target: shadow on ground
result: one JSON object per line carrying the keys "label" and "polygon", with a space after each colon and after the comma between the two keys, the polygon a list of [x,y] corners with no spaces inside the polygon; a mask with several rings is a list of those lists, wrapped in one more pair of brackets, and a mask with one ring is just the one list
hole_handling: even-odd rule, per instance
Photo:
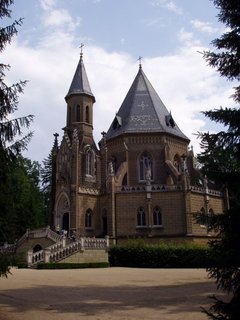
{"label": "shadow on ground", "polygon": [[120,311],[122,312],[137,309],[161,310],[167,313],[172,313],[199,312],[201,307],[210,303],[209,297],[214,291],[214,283],[199,282],[197,283],[191,283],[175,285],[151,286],[120,285],[116,286],[84,286],[76,284],[76,286],[57,286],[45,285],[28,288],[5,290],[0,293],[0,307],[10,307],[13,312],[20,312],[24,313],[31,310],[42,311],[50,310],[56,313],[75,313],[84,316],[91,316]]}

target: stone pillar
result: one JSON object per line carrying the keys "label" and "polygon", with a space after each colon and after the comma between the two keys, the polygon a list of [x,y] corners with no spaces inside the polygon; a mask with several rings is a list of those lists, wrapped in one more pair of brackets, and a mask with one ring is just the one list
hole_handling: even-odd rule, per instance
{"label": "stone pillar", "polygon": [[62,239],[62,244],[63,248],[66,247],[66,236],[64,235]]}
{"label": "stone pillar", "polygon": [[105,236],[106,242],[106,247],[109,248],[109,236]]}
{"label": "stone pillar", "polygon": [[85,248],[84,242],[85,238],[82,237],[80,240],[81,242],[81,249],[84,250]]}
{"label": "stone pillar", "polygon": [[50,261],[50,253],[51,253],[50,249],[45,249],[44,252],[44,261],[45,263],[49,263]]}
{"label": "stone pillar", "polygon": [[29,249],[31,250],[28,250],[27,255],[27,259],[28,267],[32,266],[33,262],[32,260],[33,258],[33,250]]}

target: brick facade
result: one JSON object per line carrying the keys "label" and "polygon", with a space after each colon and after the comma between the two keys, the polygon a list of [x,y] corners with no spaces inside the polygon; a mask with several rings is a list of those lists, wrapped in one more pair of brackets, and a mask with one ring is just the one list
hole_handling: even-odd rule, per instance
{"label": "brick facade", "polygon": [[[142,130],[139,121],[144,125],[148,119],[147,115],[138,115],[131,118],[137,128],[136,132],[127,128],[125,133],[121,126],[126,119],[119,117],[115,119],[106,136],[103,132],[103,137],[97,149],[93,136],[93,105],[95,101],[89,85],[85,89],[84,82],[80,91],[70,90],[66,97],[67,107],[67,121],[61,145],[56,147],[56,171],[54,176],[55,196],[55,202],[53,216],[53,224],[56,229],[66,229],[71,233],[76,232],[81,236],[101,236],[108,235],[114,240],[141,237],[149,239],[176,238],[180,239],[206,237],[213,236],[209,231],[206,224],[197,223],[194,214],[204,210],[206,214],[222,213],[224,209],[224,197],[219,191],[209,190],[207,180],[202,179],[200,173],[194,166],[194,160],[193,151],[188,149],[189,141],[181,132],[172,119],[170,114],[159,116],[160,122],[166,119],[165,129],[157,129]],[[84,80],[86,76],[81,57],[78,67]],[[140,70],[136,81],[145,80],[145,76]],[[146,162],[148,162],[150,177],[146,175]],[[146,88],[150,87],[149,95],[154,93],[147,81]],[[143,110],[148,104],[143,102],[140,106]],[[168,128],[170,118],[172,127]],[[120,128],[119,135],[115,128]],[[77,81],[74,77],[73,84]]]}

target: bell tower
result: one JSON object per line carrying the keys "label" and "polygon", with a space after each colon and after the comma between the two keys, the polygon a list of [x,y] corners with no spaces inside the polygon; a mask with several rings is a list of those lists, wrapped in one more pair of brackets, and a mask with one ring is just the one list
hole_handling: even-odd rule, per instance
{"label": "bell tower", "polygon": [[83,56],[82,49],[83,45],[81,45],[81,49],[80,58],[71,84],[68,92],[65,98],[67,105],[67,113],[66,126],[64,130],[68,135],[71,141],[72,135],[74,130],[77,129],[78,135],[80,142],[87,140],[84,142],[89,143],[93,138],[93,105],[95,102],[95,98],[91,90],[90,86],[84,65],[83,60]]}
{"label": "bell tower", "polygon": [[100,161],[99,152],[96,146],[93,136],[93,105],[95,102],[95,98],[91,90],[87,75],[83,61],[82,44],[81,47],[80,58],[68,92],[65,98],[67,105],[67,111],[66,124],[63,129],[64,133],[62,141],[57,153],[56,164],[56,193],[54,213],[54,226],[71,232],[76,231],[82,235],[93,236],[93,227],[96,222],[92,219],[97,217],[97,197],[100,181]]}

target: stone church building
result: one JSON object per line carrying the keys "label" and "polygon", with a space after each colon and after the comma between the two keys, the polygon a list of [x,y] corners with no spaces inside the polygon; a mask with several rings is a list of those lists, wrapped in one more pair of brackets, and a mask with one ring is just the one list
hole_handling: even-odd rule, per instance
{"label": "stone church building", "polygon": [[161,238],[171,238],[195,240],[212,236],[208,229],[206,220],[201,224],[196,221],[194,213],[201,212],[210,214],[223,212],[225,203],[222,193],[211,187],[207,179],[203,179],[194,165],[193,151],[188,147],[190,140],[180,129],[154,89],[144,72],[140,63],[138,72],[128,92],[108,130],[102,133],[102,138],[97,146],[93,137],[93,118],[95,98],[90,86],[81,54],[70,88],[65,98],[66,102],[66,125],[63,129],[64,133],[60,146],[55,136],[53,175],[53,196],[54,208],[52,218],[53,227],[57,230],[65,229],[70,234],[89,237],[102,237],[107,235],[114,241],[121,241],[125,239],[142,237],[152,241]]}

